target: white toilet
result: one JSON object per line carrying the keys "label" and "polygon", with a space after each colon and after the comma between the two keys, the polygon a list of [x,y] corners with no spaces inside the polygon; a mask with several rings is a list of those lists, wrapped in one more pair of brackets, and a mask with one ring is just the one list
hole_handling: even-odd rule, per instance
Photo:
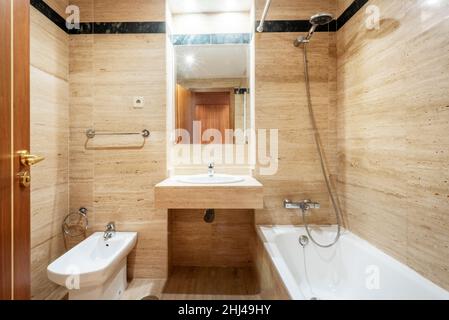
{"label": "white toilet", "polygon": [[120,299],[127,287],[127,257],[135,246],[137,241],[137,233],[118,232],[111,238],[105,241],[103,233],[96,233],[55,261],[47,268],[48,278],[52,281],[59,285],[67,287],[70,300],[116,300]]}

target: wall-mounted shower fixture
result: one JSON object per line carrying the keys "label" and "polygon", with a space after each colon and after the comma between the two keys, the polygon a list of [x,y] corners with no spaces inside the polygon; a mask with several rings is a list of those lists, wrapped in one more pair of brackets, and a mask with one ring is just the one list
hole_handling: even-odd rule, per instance
{"label": "wall-mounted shower fixture", "polygon": [[309,42],[318,27],[324,25],[328,24],[333,21],[333,15],[328,13],[319,13],[311,17],[310,22],[312,26],[307,35],[298,37],[294,42],[294,45],[297,47],[302,44],[307,43]]}
{"label": "wall-mounted shower fixture", "polygon": [[265,6],[259,25],[256,30],[258,31],[256,32],[262,33],[264,30],[264,25],[269,9],[271,4],[271,0],[267,0]]}
{"label": "wall-mounted shower fixture", "polygon": [[334,209],[338,227],[336,236],[332,243],[328,244],[322,244],[315,240],[311,233],[306,216],[310,209],[319,208],[319,204],[315,204],[307,201],[300,203],[293,203],[289,200],[284,201],[284,207],[288,209],[300,209],[301,211],[304,224],[309,239],[317,246],[323,248],[328,248],[336,245],[340,238],[342,226],[342,215],[339,206],[338,194],[332,189],[329,172],[327,166],[319,132],[313,107],[308,63],[307,44],[312,37],[318,26],[325,25],[333,21],[333,15],[326,13],[320,13],[311,17],[310,21],[312,27],[307,35],[299,37],[294,41],[294,45],[297,47],[303,44],[304,73],[307,98],[307,104],[310,121],[313,131],[313,135],[320,162],[321,169],[332,205]]}
{"label": "wall-mounted shower fixture", "polygon": [[321,207],[321,205],[320,204],[316,202],[312,202],[311,200],[306,200],[299,202],[293,202],[289,200],[284,200],[284,208],[287,209],[300,209],[306,211],[314,209],[320,209]]}

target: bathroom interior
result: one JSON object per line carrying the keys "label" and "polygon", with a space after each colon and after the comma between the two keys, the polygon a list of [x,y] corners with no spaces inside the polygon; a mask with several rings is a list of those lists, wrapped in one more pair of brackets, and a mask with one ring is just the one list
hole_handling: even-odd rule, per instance
{"label": "bathroom interior", "polygon": [[[29,151],[13,157],[26,171],[13,181],[29,196],[28,217],[1,221],[23,222],[29,228],[18,236],[26,243],[1,252],[2,299],[36,300],[449,300],[449,36],[449,0],[440,0],[96,0],[18,0],[29,5],[29,120]],[[5,264],[22,271],[4,273]]]}

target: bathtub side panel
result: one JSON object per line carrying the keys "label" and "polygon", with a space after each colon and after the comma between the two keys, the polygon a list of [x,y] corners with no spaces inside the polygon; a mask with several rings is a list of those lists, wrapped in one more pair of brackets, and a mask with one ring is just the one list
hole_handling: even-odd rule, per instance
{"label": "bathtub side panel", "polygon": [[255,269],[258,279],[260,287],[260,296],[262,300],[291,300],[291,299],[284,285],[282,280],[279,276],[266,251],[263,242],[258,236],[256,240],[255,238],[254,251],[253,249],[254,255]]}

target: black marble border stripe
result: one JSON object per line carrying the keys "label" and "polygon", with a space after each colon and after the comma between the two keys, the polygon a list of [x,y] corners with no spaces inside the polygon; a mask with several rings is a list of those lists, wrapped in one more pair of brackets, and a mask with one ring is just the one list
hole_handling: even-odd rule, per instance
{"label": "black marble border stripe", "polygon": [[340,16],[337,20],[337,31],[340,30],[354,15],[370,0],[355,0]]}
{"label": "black marble border stripe", "polygon": [[[264,27],[264,32],[270,33],[273,32],[308,32],[312,26],[308,20],[272,20],[270,21],[266,21]],[[319,32],[335,32],[342,28],[369,0],[355,0],[341,15],[338,19],[332,21],[329,25],[323,26],[318,27],[316,31]],[[256,27],[259,25],[260,21],[256,21]]]}
{"label": "black marble border stripe", "polygon": [[[97,23],[93,22],[81,23],[80,29],[75,29],[69,30],[66,26],[66,20],[42,0],[30,0],[30,4],[44,15],[61,29],[67,33],[72,35],[81,34],[115,34],[166,33],[166,26],[165,22],[113,22]],[[308,32],[311,26],[308,20],[274,20],[265,22],[264,31],[268,33],[277,32]],[[339,30],[370,0],[354,0],[350,6],[345,10],[337,20],[333,20],[329,25],[317,27],[317,32],[335,32]]]}
{"label": "black marble border stripe", "polygon": [[[308,32],[311,27],[309,20],[271,20],[269,21],[265,21],[264,28],[264,32],[268,33],[291,32]],[[335,19],[329,25],[321,26],[317,28],[316,32],[333,32],[337,31],[337,24]],[[256,22],[256,28],[260,22]]]}
{"label": "black marble border stripe", "polygon": [[149,34],[160,33],[164,34],[166,31],[166,27],[165,22],[106,22],[102,23],[80,23],[80,29],[72,29],[67,32],[72,35],[85,34]]}
{"label": "black marble border stripe", "polygon": [[74,29],[68,30],[65,19],[58,14],[58,13],[42,0],[30,0],[30,5],[32,6],[40,12],[66,33],[71,35],[82,34],[131,34],[166,33],[166,26],[165,22],[108,22],[102,23],[88,22],[80,24],[80,29]]}
{"label": "black marble border stripe", "polygon": [[62,17],[53,9],[42,0],[30,0],[30,5],[37,9],[40,12],[50,20],[61,29],[66,32],[68,32],[68,30],[66,27],[66,22],[64,18]]}

